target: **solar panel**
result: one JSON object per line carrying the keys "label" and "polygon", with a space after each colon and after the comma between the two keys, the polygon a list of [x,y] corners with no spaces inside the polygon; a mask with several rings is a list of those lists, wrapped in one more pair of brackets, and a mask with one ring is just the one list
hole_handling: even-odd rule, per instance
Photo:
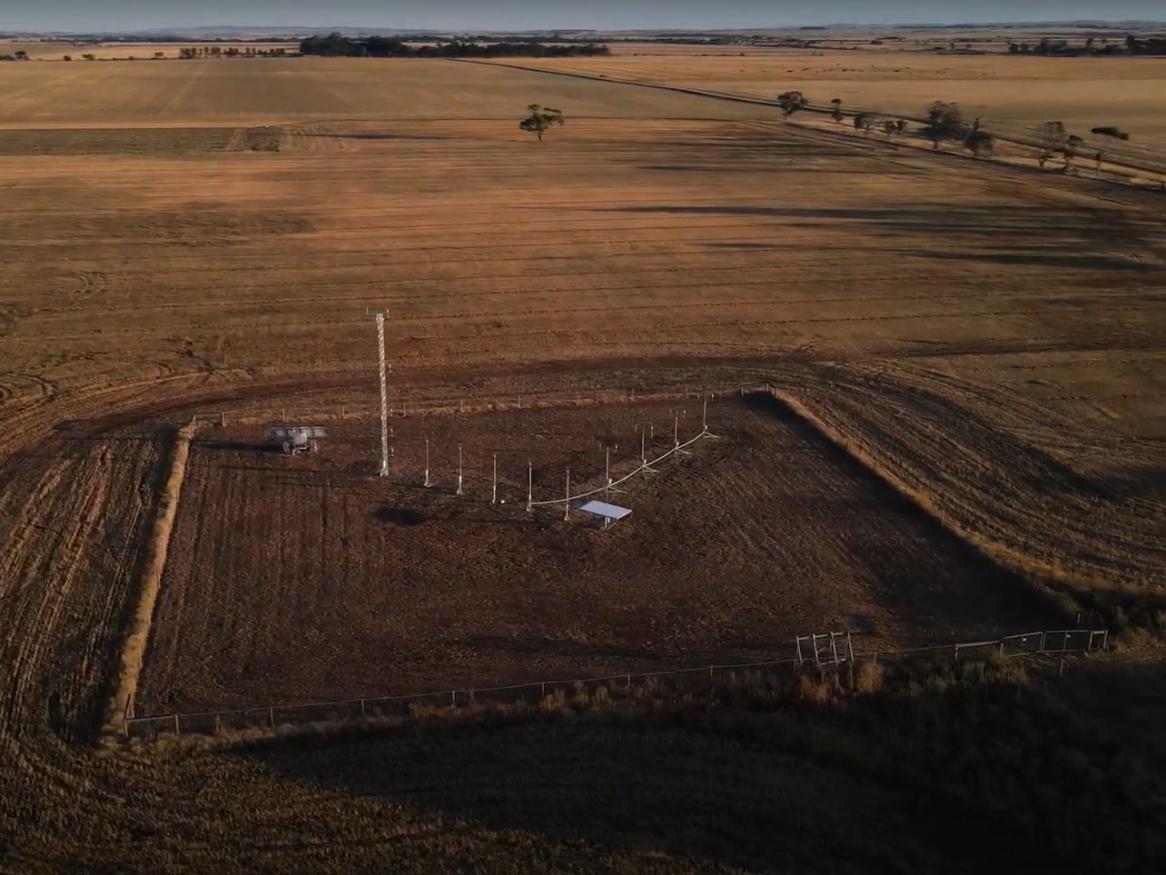
{"label": "solar panel", "polygon": [[605,519],[618,521],[628,516],[632,513],[631,509],[618,506],[599,501],[593,500],[583,505],[580,509],[581,511],[602,517]]}
{"label": "solar panel", "polygon": [[299,427],[280,426],[270,428],[268,432],[271,439],[278,441],[287,441],[302,442],[327,437],[326,430],[321,427]]}

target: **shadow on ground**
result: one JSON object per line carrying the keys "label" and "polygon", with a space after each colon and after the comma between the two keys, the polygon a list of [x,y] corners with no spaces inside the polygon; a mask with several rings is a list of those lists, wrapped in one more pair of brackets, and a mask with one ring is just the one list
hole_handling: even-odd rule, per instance
{"label": "shadow on ground", "polygon": [[[1074,663],[1064,680],[1047,671],[1039,683],[1015,677],[1012,662],[985,680],[983,665],[902,681],[895,691],[855,696],[824,706],[788,703],[662,709],[645,715],[575,712],[519,718],[506,723],[415,727],[372,738],[278,744],[241,753],[279,774],[335,793],[417,807],[478,829],[539,836],[552,842],[584,842],[615,851],[639,851],[763,872],[1051,871],[1070,864],[1104,863],[1108,872],[1163,861],[1164,840],[1156,828],[1162,803],[1161,750],[1136,742],[1138,729],[1125,724],[1159,720],[1162,705],[1136,710],[1116,708],[1095,694],[1120,672],[1125,689],[1154,673],[1162,688],[1162,664],[1095,672],[1084,663]],[[1116,746],[1132,741],[1122,759],[1129,785],[1108,772]]]}

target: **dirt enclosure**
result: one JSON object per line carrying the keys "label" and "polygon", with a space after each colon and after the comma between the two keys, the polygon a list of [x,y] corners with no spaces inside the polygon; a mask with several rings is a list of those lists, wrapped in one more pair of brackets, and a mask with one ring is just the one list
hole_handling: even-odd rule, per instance
{"label": "dirt enclosure", "polygon": [[[714,434],[628,483],[609,499],[633,507],[633,517],[605,531],[576,511],[564,523],[560,505],[525,511],[527,459],[534,463],[534,501],[562,497],[569,466],[576,491],[603,485],[606,445],[611,445],[613,478],[639,467],[641,424],[647,426],[649,459],[670,448],[677,415],[682,440],[700,432],[699,402],[640,404],[396,420],[393,430],[397,451],[390,483],[375,477],[376,425],[350,422],[335,425],[317,455],[292,459],[262,444],[262,426],[207,430],[193,451],[138,712],[300,702],[723,661],[773,658],[796,635],[833,628],[862,630],[887,645],[921,634],[945,639],[1051,618],[1017,581],[976,559],[773,401],[761,395],[713,406]],[[499,504],[490,506],[493,454],[499,459]],[[456,495],[457,446],[464,459],[464,494]],[[431,488],[424,488],[424,439],[429,438]]]}

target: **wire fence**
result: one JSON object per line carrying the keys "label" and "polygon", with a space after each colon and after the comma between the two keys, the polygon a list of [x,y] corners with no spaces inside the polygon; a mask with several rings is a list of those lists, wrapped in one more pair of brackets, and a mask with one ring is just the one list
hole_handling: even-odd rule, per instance
{"label": "wire fence", "polygon": [[537,706],[551,699],[584,693],[599,698],[629,694],[638,689],[698,692],[712,687],[755,683],[777,672],[801,671],[807,668],[834,669],[868,662],[887,665],[983,660],[993,656],[1008,658],[1038,655],[1080,654],[1104,650],[1108,642],[1107,630],[1075,629],[1030,632],[988,640],[854,654],[852,634],[836,632],[796,637],[789,647],[790,656],[746,663],[709,664],[695,667],[555,680],[544,680],[484,687],[460,687],[431,692],[300,704],[272,705],[191,713],[175,713],[135,717],[130,702],[124,720],[125,737],[151,739],[166,735],[208,735],[244,731],[273,731],[316,724],[346,724],[390,718],[406,719],[440,711],[522,704]]}
{"label": "wire fence", "polygon": [[672,448],[650,461],[642,453],[640,465],[624,476],[614,481],[607,475],[605,484],[582,492],[567,495],[563,498],[528,502],[528,508],[562,505],[581,500],[601,493],[605,494],[640,474],[656,470],[654,466],[676,454],[683,453],[686,449],[702,439],[713,437],[706,424],[696,436],[682,443],[677,438]]}

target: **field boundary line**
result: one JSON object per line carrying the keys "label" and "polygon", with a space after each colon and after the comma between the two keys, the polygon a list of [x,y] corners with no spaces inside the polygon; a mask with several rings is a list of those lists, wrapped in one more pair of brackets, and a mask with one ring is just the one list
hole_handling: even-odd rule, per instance
{"label": "field boundary line", "polygon": [[149,537],[147,557],[139,583],[138,599],[131,621],[129,631],[123,642],[115,692],[107,705],[105,728],[106,733],[125,733],[128,729],[128,721],[133,715],[133,702],[144,663],[153,616],[164,573],[170,543],[184,482],[190,446],[198,424],[193,420],[176,431],[170,453],[169,468],[160,492],[153,526]]}

